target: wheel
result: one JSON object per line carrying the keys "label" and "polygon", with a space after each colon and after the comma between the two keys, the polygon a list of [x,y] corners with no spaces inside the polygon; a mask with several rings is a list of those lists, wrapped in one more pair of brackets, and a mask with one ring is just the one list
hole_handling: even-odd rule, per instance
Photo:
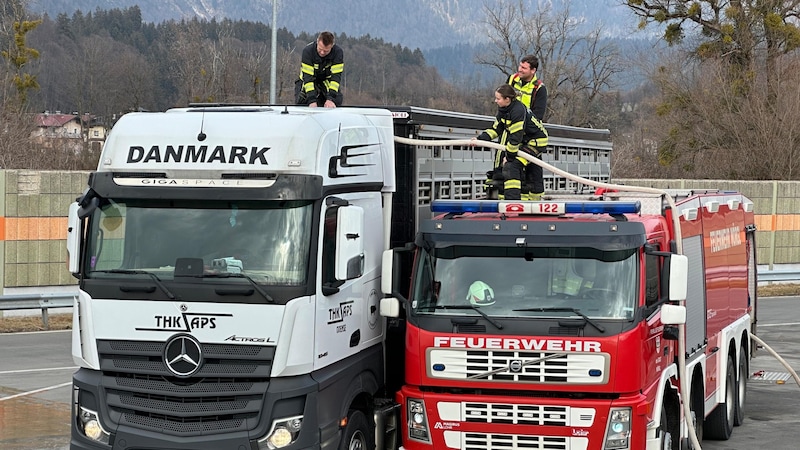
{"label": "wheel", "polygon": [[727,374],[725,382],[725,401],[717,405],[706,420],[705,427],[706,436],[712,439],[721,440],[728,440],[732,434],[736,405],[736,395],[737,391],[736,384],[735,366],[732,355],[728,357],[727,366]]}
{"label": "wheel", "polygon": [[658,447],[662,450],[673,450],[671,428],[669,427],[667,411],[666,404],[662,405],[660,424],[661,430],[661,436],[660,447]]}
{"label": "wheel", "polygon": [[374,446],[374,439],[372,435],[372,428],[370,427],[366,417],[363,412],[356,410],[351,410],[348,414],[348,420],[342,436],[342,439],[339,446],[339,450],[371,450]]}
{"label": "wheel", "polygon": [[738,368],[736,380],[736,404],[734,421],[734,425],[738,426],[743,424],[745,419],[745,412],[746,394],[747,382],[749,375],[749,362],[747,348],[743,345],[740,351],[740,355],[738,363]]}
{"label": "wheel", "polygon": [[[698,443],[702,443],[704,436],[704,389],[701,381],[692,388],[692,394],[690,410],[691,417]],[[693,449],[694,447],[690,445],[689,449]]]}

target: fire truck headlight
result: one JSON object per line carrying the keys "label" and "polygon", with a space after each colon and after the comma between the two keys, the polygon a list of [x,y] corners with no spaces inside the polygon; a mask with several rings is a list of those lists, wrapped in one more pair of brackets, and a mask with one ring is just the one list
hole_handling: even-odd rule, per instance
{"label": "fire truck headlight", "polygon": [[605,448],[610,450],[629,449],[629,441],[631,425],[631,408],[612,408],[610,411],[606,434]]}
{"label": "fire truck headlight", "polygon": [[298,416],[289,418],[279,419],[273,422],[272,429],[268,435],[257,442],[259,450],[274,450],[286,447],[293,443],[297,440],[302,424],[303,416]]}
{"label": "fire truck headlight", "polygon": [[94,441],[106,444],[108,444],[110,439],[110,434],[103,429],[96,412],[87,409],[79,406],[78,419],[79,428],[86,437]]}
{"label": "fire truck headlight", "polygon": [[407,402],[408,432],[408,438],[423,442],[430,443],[431,441],[427,418],[425,412],[424,400],[410,398]]}

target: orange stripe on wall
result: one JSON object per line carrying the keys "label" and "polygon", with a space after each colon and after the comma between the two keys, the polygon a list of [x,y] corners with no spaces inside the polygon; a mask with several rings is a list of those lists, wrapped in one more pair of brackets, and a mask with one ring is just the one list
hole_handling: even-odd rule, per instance
{"label": "orange stripe on wall", "polygon": [[758,231],[800,231],[800,214],[776,214],[772,215],[755,215],[755,222]]}
{"label": "orange stripe on wall", "polygon": [[[66,239],[67,227],[67,217],[37,217],[29,218],[7,217],[0,217],[0,241],[39,240],[53,240]],[[780,214],[776,215],[755,215],[755,222],[758,231],[800,231],[800,214]]]}
{"label": "orange stripe on wall", "polygon": [[37,217],[27,218],[6,217],[0,219],[0,235],[7,241],[38,240],[57,240],[66,239],[67,231],[67,217]]}
{"label": "orange stripe on wall", "polygon": [[800,230],[800,215],[796,214],[787,214],[785,215],[777,215],[777,219],[776,230],[784,231],[787,230]]}
{"label": "orange stripe on wall", "polygon": [[773,231],[775,228],[775,215],[755,215],[754,219],[756,227],[758,231]]}

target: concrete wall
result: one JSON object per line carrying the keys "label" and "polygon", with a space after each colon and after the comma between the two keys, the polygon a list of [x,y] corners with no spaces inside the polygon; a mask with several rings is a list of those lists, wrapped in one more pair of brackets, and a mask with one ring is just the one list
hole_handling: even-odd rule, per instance
{"label": "concrete wall", "polygon": [[67,256],[65,246],[68,206],[85,189],[88,172],[68,172],[13,170],[0,170],[0,269],[0,284],[4,289],[31,286],[50,286],[73,285],[77,282],[66,269],[65,262]]}
{"label": "concrete wall", "polygon": [[[50,287],[75,285],[76,281],[66,269],[66,217],[69,204],[85,190],[89,172],[71,172],[8,170],[0,170],[0,269],[0,283],[5,293],[29,287],[46,286]],[[758,227],[757,242],[759,265],[800,264],[800,182],[788,181],[767,181],[759,182],[716,180],[648,180],[616,179],[611,182],[661,188],[738,190],[754,201]]]}
{"label": "concrete wall", "polygon": [[717,189],[741,192],[754,202],[755,208],[757,232],[756,239],[758,264],[772,269],[774,265],[794,265],[800,263],[800,181],[742,181],[720,180],[696,180],[614,179],[613,183],[636,185],[667,189]]}

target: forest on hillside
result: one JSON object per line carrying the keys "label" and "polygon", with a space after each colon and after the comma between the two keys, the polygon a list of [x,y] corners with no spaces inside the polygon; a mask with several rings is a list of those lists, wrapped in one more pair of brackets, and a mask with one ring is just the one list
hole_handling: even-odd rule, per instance
{"label": "forest on hillside", "polygon": [[[138,6],[122,10],[116,9],[58,16],[53,20],[47,17],[29,34],[29,45],[41,54],[37,62],[40,88],[29,99],[32,109],[85,112],[107,118],[132,110],[161,110],[194,102],[249,103],[266,103],[269,98],[271,51],[271,30],[266,24],[239,20],[210,20],[170,21],[158,24],[143,23]],[[433,96],[443,96],[446,85],[435,69],[426,66],[422,53],[368,36],[355,37],[339,34],[336,42],[345,49],[346,62],[342,88],[348,104],[378,105],[383,104],[411,104],[426,106],[434,101]],[[294,83],[299,74],[299,56],[303,47],[316,38],[306,34],[294,35],[283,28],[277,31],[276,85],[276,102],[292,103]]]}
{"label": "forest on hillside", "polygon": [[[730,10],[730,15],[709,15],[717,3],[713,0],[655,0],[645,3],[629,0],[624,3],[643,25],[661,28],[667,47],[651,48],[652,55],[639,55],[604,40],[600,27],[582,33],[567,9],[540,8],[532,12],[517,0],[497,0],[497,8],[486,11],[485,23],[489,30],[487,52],[471,61],[472,65],[496,69],[498,81],[513,71],[523,54],[534,53],[540,58],[540,74],[548,89],[547,123],[611,129],[613,138],[612,177],[675,177],[719,179],[800,180],[800,126],[800,31],[793,20],[800,0],[742,0],[748,8]],[[31,113],[51,111],[88,113],[109,125],[127,111],[158,110],[195,103],[266,103],[270,98],[271,29],[263,23],[244,20],[189,20],[145,23],[138,7],[36,17],[27,10],[28,0],[4,0],[0,6],[0,168],[92,168],[98,155],[89,154],[53,156],[52,152],[30,147]],[[344,100],[349,105],[409,105],[481,114],[494,114],[492,95],[466,68],[460,81],[449,83],[427,62],[421,52],[371,36],[355,36],[339,33],[336,41],[345,50]],[[276,103],[292,103],[293,84],[298,75],[300,51],[316,36],[278,29],[276,43]],[[644,82],[623,92],[614,81],[618,75],[635,68],[645,74]]]}

